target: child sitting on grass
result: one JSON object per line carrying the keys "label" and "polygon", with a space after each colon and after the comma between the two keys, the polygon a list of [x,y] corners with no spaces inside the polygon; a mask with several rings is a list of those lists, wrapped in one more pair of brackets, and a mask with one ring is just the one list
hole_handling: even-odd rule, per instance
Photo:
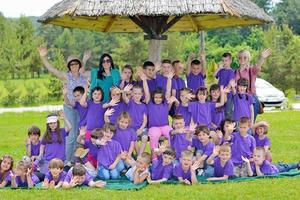
{"label": "child sitting on grass", "polygon": [[64,180],[67,173],[64,170],[63,172],[64,166],[64,165],[63,161],[57,158],[53,158],[49,163],[49,170],[46,175],[43,183],[43,187],[46,188],[60,188],[62,185]]}
{"label": "child sitting on grass", "polygon": [[262,147],[265,149],[266,153],[266,161],[267,159],[270,163],[272,160],[272,158],[270,150],[270,144],[271,146],[270,139],[265,135],[267,135],[269,126],[267,122],[265,121],[261,121],[256,123],[252,126],[252,129],[254,133],[254,137],[256,142],[256,146],[258,147]]}

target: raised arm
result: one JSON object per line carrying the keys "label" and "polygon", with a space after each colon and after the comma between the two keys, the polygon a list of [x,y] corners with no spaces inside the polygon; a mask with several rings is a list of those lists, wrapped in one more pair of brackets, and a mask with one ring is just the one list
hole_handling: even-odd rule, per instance
{"label": "raised arm", "polygon": [[54,67],[50,64],[47,58],[47,48],[43,46],[40,46],[38,49],[41,59],[43,63],[44,64],[48,71],[61,80],[67,80],[67,78],[64,72],[60,71]]}
{"label": "raised arm", "polygon": [[218,156],[219,154],[220,147],[219,146],[215,146],[213,150],[213,152],[208,158],[206,162],[208,163],[206,164],[213,165],[214,163],[214,158]]}
{"label": "raised arm", "polygon": [[84,93],[81,98],[79,102],[81,106],[86,108],[87,106],[87,97],[89,90],[90,90],[89,85],[86,85]]}
{"label": "raised arm", "polygon": [[266,58],[267,58],[272,54],[272,50],[269,48],[265,49],[264,49],[260,55],[260,56],[257,61],[256,66],[258,70],[258,72],[260,72],[263,64]]}
{"label": "raised arm", "polygon": [[202,73],[204,77],[206,74],[206,55],[204,50],[202,50],[199,52],[199,56],[202,66],[202,70],[203,68]]}
{"label": "raised arm", "polygon": [[145,98],[144,100],[147,105],[150,101],[151,99],[151,97],[147,81],[147,78],[145,74],[141,74],[139,75],[143,83],[143,86]]}
{"label": "raised arm", "polygon": [[87,127],[80,127],[80,131],[78,136],[77,139],[77,143],[82,144],[80,145],[84,145],[85,140],[86,128]]}
{"label": "raised arm", "polygon": [[174,72],[173,70],[168,74],[167,79],[166,90],[165,97],[168,101],[171,96],[172,79],[173,75],[174,77]]}
{"label": "raised arm", "polygon": [[187,72],[186,76],[187,75],[190,73],[191,69],[191,64],[192,60],[196,58],[196,54],[192,53],[190,53],[187,60],[187,69],[186,74]]}

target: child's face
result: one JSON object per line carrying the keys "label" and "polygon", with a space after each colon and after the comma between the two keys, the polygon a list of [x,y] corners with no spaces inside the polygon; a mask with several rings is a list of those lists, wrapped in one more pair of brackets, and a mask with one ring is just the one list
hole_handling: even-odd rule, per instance
{"label": "child's face", "polygon": [[82,185],[84,183],[86,176],[84,175],[82,176],[76,175],[75,174],[74,179],[78,180],[76,181],[78,185]]}
{"label": "child's face", "polygon": [[145,70],[144,68],[144,72],[147,77],[147,78],[152,79],[154,78],[155,74],[155,67],[153,66],[147,66]]}
{"label": "child's face", "polygon": [[143,171],[147,169],[149,165],[143,157],[139,156],[138,155],[136,163],[136,167],[143,170]]}
{"label": "child's face", "polygon": [[129,82],[131,75],[132,77],[132,73],[130,69],[124,68],[122,72],[122,75],[123,73],[127,81],[128,80]]}
{"label": "child's face", "polygon": [[229,130],[230,126],[232,126],[233,123],[228,121],[227,120],[224,124],[224,130],[225,132]]}
{"label": "child's face", "polygon": [[253,159],[254,163],[258,165],[262,165],[262,164],[265,159],[265,157],[263,151],[254,150],[253,155]]}
{"label": "child's face", "polygon": [[239,126],[239,130],[242,135],[246,135],[247,133],[248,128],[249,130],[249,124],[247,123],[240,123]]}
{"label": "child's face", "polygon": [[19,176],[25,176],[26,174],[26,168],[23,166],[17,166],[16,171],[16,175]]}
{"label": "child's face", "polygon": [[204,92],[198,92],[197,96],[199,101],[201,102],[205,102],[205,101],[207,97],[207,96],[206,92],[202,93]]}
{"label": "child's face", "polygon": [[184,124],[184,119],[174,119],[173,122],[173,128],[176,130],[184,128],[185,122]]}
{"label": "child's face", "polygon": [[222,62],[224,67],[230,67],[232,62],[232,59],[229,57],[222,57]]}
{"label": "child's face", "polygon": [[174,70],[177,74],[181,74],[183,71],[184,67],[182,63],[180,61],[178,64],[177,62],[174,66]]}
{"label": "child's face", "polygon": [[197,75],[202,72],[202,65],[201,64],[197,65],[193,64],[191,67],[191,72],[196,75]]}
{"label": "child's face", "polygon": [[53,123],[49,123],[49,126],[51,130],[52,131],[56,130],[57,126],[58,126],[57,122],[51,122]]}
{"label": "child's face", "polygon": [[76,101],[79,102],[83,95],[83,94],[78,91],[75,91],[73,94],[75,98]]}
{"label": "child's face", "polygon": [[97,90],[95,90],[92,94],[93,101],[96,102],[101,102],[102,96],[102,92]]}
{"label": "child's face", "polygon": [[161,94],[154,94],[154,103],[157,104],[161,104],[163,100],[163,95]]}
{"label": "child's face", "polygon": [[182,165],[183,168],[186,169],[190,168],[191,165],[192,167],[193,161],[192,157],[188,156],[183,156],[185,157],[180,157],[180,161]]}
{"label": "child's face", "polygon": [[50,171],[53,177],[58,177],[63,170],[64,169],[56,168],[50,168]]}
{"label": "child's face", "polygon": [[1,163],[1,170],[0,171],[8,171],[10,169],[12,162],[10,158],[4,158],[2,162]]}
{"label": "child's face", "polygon": [[172,69],[172,65],[169,63],[163,63],[162,66],[162,73],[165,74],[169,74],[170,73]]}
{"label": "child's face", "polygon": [[111,94],[111,99],[113,99],[119,101],[121,98],[121,93],[119,93],[117,89],[113,89],[112,88],[111,92],[110,96]]}
{"label": "child's face", "polygon": [[189,102],[189,98],[188,100],[187,95],[190,93],[187,91],[181,91],[180,94],[180,101],[184,104],[190,103]]}
{"label": "child's face", "polygon": [[216,90],[212,90],[211,92],[211,96],[213,101],[217,101],[219,99],[220,95],[220,90],[218,89]]}
{"label": "child's face", "polygon": [[262,126],[258,127],[256,129],[256,134],[260,136],[264,135],[265,131],[265,128]]}
{"label": "child's face", "polygon": [[221,161],[226,162],[231,158],[231,153],[230,152],[220,151],[220,152],[219,156]]}
{"label": "child's face", "polygon": [[139,102],[140,102],[143,95],[142,89],[138,88],[133,88],[132,92],[132,96],[134,100],[134,101]]}
{"label": "child's face", "polygon": [[104,139],[109,140],[111,140],[113,136],[113,132],[109,130],[105,130],[104,132],[103,130],[103,135]]}
{"label": "child's face", "polygon": [[35,143],[39,141],[39,135],[35,134],[31,134],[30,133],[29,138],[32,143]]}
{"label": "child's face", "polygon": [[119,127],[119,128],[123,129],[127,129],[129,127],[130,121],[130,120],[125,118],[121,118],[118,123]]}
{"label": "child's face", "polygon": [[247,86],[238,85],[237,87],[239,88],[237,88],[239,93],[246,93],[247,89]]}
{"label": "child's face", "polygon": [[167,165],[171,164],[174,159],[174,157],[170,155],[165,154],[164,153],[162,157],[163,161],[163,165]]}
{"label": "child's face", "polygon": [[197,136],[201,143],[202,143],[206,144],[209,140],[209,134],[206,133],[202,131],[201,130]]}

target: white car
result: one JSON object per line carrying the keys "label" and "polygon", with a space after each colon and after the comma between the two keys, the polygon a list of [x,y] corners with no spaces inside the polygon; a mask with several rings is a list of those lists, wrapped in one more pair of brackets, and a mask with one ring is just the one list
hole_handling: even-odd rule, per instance
{"label": "white car", "polygon": [[286,101],[286,98],[283,92],[276,88],[268,82],[262,79],[258,78],[257,77],[255,85],[256,87],[256,93],[258,97],[259,100],[265,104],[265,107],[275,107],[279,108],[283,107]]}

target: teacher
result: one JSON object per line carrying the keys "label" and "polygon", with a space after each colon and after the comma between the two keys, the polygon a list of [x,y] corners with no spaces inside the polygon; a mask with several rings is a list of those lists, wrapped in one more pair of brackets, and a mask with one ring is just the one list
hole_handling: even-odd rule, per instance
{"label": "teacher", "polygon": [[91,91],[93,88],[98,86],[102,88],[104,95],[103,102],[108,102],[110,98],[109,96],[110,92],[110,88],[113,86],[118,86],[120,79],[120,75],[119,71],[116,67],[115,69],[114,63],[112,57],[108,54],[104,54],[100,57],[99,68],[97,69],[95,68],[91,70]]}

